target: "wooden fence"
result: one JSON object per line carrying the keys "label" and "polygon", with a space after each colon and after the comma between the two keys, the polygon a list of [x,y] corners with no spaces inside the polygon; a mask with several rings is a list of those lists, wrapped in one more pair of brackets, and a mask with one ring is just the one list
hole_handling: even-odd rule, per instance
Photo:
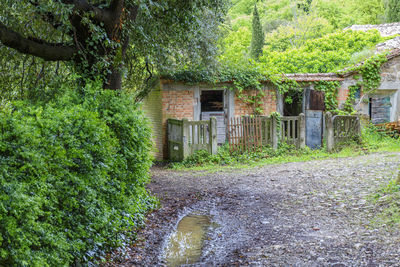
{"label": "wooden fence", "polygon": [[[231,118],[228,122],[228,137],[229,145],[231,152],[235,151],[236,152],[242,153],[247,150],[255,151],[261,148],[263,144],[263,137],[266,138],[268,137],[263,136],[263,125],[261,117],[237,117],[235,118]],[[264,119],[264,125],[266,123]]]}
{"label": "wooden fence", "polygon": [[[303,113],[298,116],[281,117],[279,126],[277,117],[272,116],[248,117],[250,116],[232,118],[228,121],[227,130],[227,134],[230,150],[240,153],[258,150],[263,146],[270,146],[276,150],[279,140],[295,146],[299,148],[305,148],[305,117]],[[214,155],[217,151],[217,120],[213,117],[207,121],[195,121],[168,119],[168,141],[169,159],[176,161],[180,161],[199,150],[205,150]],[[339,143],[348,141],[356,136],[360,136],[360,121],[358,117],[354,116],[333,116],[328,112],[325,117],[325,138],[328,151],[332,151]]]}
{"label": "wooden fence", "polygon": [[349,141],[361,135],[361,131],[360,120],[357,116],[341,116],[337,115],[332,117],[332,115],[329,111],[325,116],[326,130],[326,141],[327,149],[330,153],[334,148],[336,148],[338,144]]}
{"label": "wooden fence", "polygon": [[191,155],[196,151],[201,150],[205,150],[210,153],[215,154],[217,150],[217,123],[215,118],[211,118],[207,121],[189,121],[186,119],[181,120],[173,119],[168,119],[168,129],[167,127],[168,135],[168,145],[169,159],[175,161],[180,161]]}
{"label": "wooden fence", "polygon": [[303,142],[305,145],[305,118],[304,114],[300,114],[299,116],[286,116],[281,118],[281,140],[286,143],[291,145],[295,145],[297,148],[304,147]]}
{"label": "wooden fence", "polygon": [[261,149],[262,146],[270,146],[276,149],[279,141],[280,140],[289,144],[294,145],[298,148],[305,147],[305,122],[304,115],[300,114],[299,116],[287,117],[281,117],[280,122],[280,127],[278,127],[278,119],[272,116],[268,117],[263,116],[257,117],[241,117],[231,118],[228,123],[228,140],[231,151],[242,153],[245,151],[253,151]]}

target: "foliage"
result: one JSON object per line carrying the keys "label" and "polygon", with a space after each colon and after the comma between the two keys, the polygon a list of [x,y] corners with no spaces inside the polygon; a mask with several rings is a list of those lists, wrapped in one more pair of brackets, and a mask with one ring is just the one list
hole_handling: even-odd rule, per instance
{"label": "foliage", "polygon": [[353,67],[347,69],[342,72],[353,72],[361,74],[361,79],[353,86],[349,86],[349,94],[344,107],[344,111],[350,113],[354,112],[355,96],[356,91],[360,91],[363,95],[360,99],[360,103],[365,95],[369,95],[375,91],[379,86],[381,82],[381,67],[387,60],[387,53],[383,53],[374,55],[363,62]]}
{"label": "foliage", "polygon": [[274,85],[278,90],[282,94],[293,88],[297,88],[300,86],[294,81],[288,79],[280,74],[276,74],[265,68],[259,63],[252,60],[248,60],[239,66],[236,64],[230,62],[226,62],[225,68],[219,68],[211,71],[207,69],[185,69],[171,73],[165,73],[163,77],[171,80],[185,82],[191,84],[206,82],[212,84],[225,84],[226,88],[234,91],[241,100],[252,108],[255,115],[264,113],[262,107],[265,94],[266,84]]}
{"label": "foliage", "polygon": [[314,89],[318,91],[323,91],[325,94],[325,107],[326,111],[337,112],[338,106],[337,96],[339,87],[340,87],[340,83],[336,81],[320,81],[315,84]]}
{"label": "foliage", "polygon": [[262,54],[262,50],[264,43],[264,33],[261,25],[259,16],[257,8],[257,5],[254,5],[253,17],[252,22],[252,36],[250,49],[250,53],[251,57],[257,60]]}
{"label": "foliage", "polygon": [[60,90],[67,92],[56,100],[34,102],[18,101],[1,110],[0,133],[0,266],[66,266],[75,262],[92,260],[103,256],[108,248],[125,244],[132,236],[132,231],[142,224],[144,214],[155,202],[147,193],[144,186],[148,179],[148,171],[151,163],[148,153],[151,146],[149,129],[143,116],[127,95],[119,95],[113,91],[100,91],[101,83],[93,84],[88,83],[85,88],[78,90]]}
{"label": "foliage", "polygon": [[248,48],[250,47],[251,39],[251,31],[246,27],[241,27],[236,31],[231,32],[222,42],[221,49],[223,52],[219,57],[219,62],[230,62],[230,64],[237,64],[235,65],[246,64],[248,57]]}
{"label": "foliage", "polygon": [[362,134],[362,143],[365,148],[372,151],[398,151],[400,148],[400,142],[398,142],[398,139],[394,138],[388,133],[387,133],[371,123],[370,123],[365,127],[363,127]]}
{"label": "foliage", "polygon": [[386,7],[386,22],[400,22],[400,2],[396,0],[387,0]]}
{"label": "foliage", "polygon": [[[264,48],[264,53],[281,52],[302,47],[307,41],[319,38],[354,24],[377,24],[382,21],[384,12],[382,0],[324,0],[312,1],[270,0],[268,1],[258,1],[257,6],[262,24],[266,33],[266,45]],[[246,54],[238,51],[237,40],[231,36],[238,36],[239,27],[241,32],[251,32],[251,10],[256,1],[239,0],[234,2],[228,13],[228,33],[223,41],[223,45],[224,51],[236,50],[238,56]],[[247,34],[242,41],[247,43],[251,42]],[[238,62],[241,58],[233,58],[224,55],[222,56]],[[318,61],[308,56],[309,61]],[[273,66],[274,62],[270,62],[268,66]],[[299,62],[299,66],[303,65],[303,62]],[[339,53],[335,56],[341,56]]]}
{"label": "foliage", "polygon": [[399,207],[400,199],[400,185],[396,183],[396,181],[392,179],[386,186],[382,186],[372,197],[372,202],[379,205],[376,210],[378,211],[373,221],[375,223],[380,225],[384,225],[385,227],[389,226],[397,228],[400,224],[400,205]]}
{"label": "foliage", "polygon": [[354,85],[353,86],[349,86],[348,90],[349,90],[348,96],[345,102],[343,107],[343,111],[348,113],[349,114],[354,113],[355,111],[354,109],[356,92],[361,90],[360,86]]}
{"label": "foliage", "polygon": [[171,0],[158,2],[149,0],[142,1],[132,0],[125,1],[117,0],[96,1],[62,0],[58,1],[36,0],[11,1],[7,0],[0,3],[0,39],[2,52],[12,54],[18,51],[13,63],[20,66],[25,61],[24,72],[29,68],[31,57],[26,57],[20,54],[34,55],[36,64],[40,64],[38,58],[48,61],[64,61],[70,64],[48,64],[48,72],[53,73],[57,70],[62,73],[75,71],[90,78],[102,77],[106,88],[119,89],[122,76],[131,86],[138,87],[141,81],[161,69],[169,69],[187,64],[212,64],[217,52],[216,43],[220,36],[220,24],[224,20],[227,8],[226,0],[209,1],[205,0],[185,1],[177,1]]}
{"label": "foliage", "polygon": [[326,19],[315,16],[307,16],[305,17],[301,17],[296,20],[296,23],[282,25],[275,30],[271,32],[266,35],[267,40],[266,43],[265,51],[280,51],[280,52],[292,49],[301,47],[308,40],[319,38],[332,32],[333,29]]}
{"label": "foliage", "polygon": [[387,63],[387,53],[381,53],[383,54],[378,54],[371,57],[366,60],[360,64],[343,71],[345,72],[347,71],[352,72],[352,71],[361,73],[362,78],[362,82],[359,83],[362,87],[364,93],[366,94],[372,90],[374,90],[379,86],[381,81],[381,77],[380,73],[382,64]]}
{"label": "foliage", "polygon": [[383,1],[381,0],[352,0],[351,3],[350,8],[351,12],[354,12],[353,16],[357,16],[356,23],[359,24],[378,24],[382,22],[383,20],[384,12],[384,8]]}
{"label": "foliage", "polygon": [[214,164],[223,166],[224,165],[247,164],[261,161],[264,159],[272,157],[276,157],[284,155],[299,155],[304,153],[308,153],[309,149],[300,150],[296,150],[294,146],[283,143],[279,145],[277,151],[269,147],[264,147],[262,150],[253,152],[254,151],[250,151],[243,153],[231,153],[229,150],[229,146],[225,145],[219,148],[216,155],[209,154],[207,151],[203,150],[198,151],[193,154],[180,163],[172,163],[171,167],[176,169],[210,165]]}
{"label": "foliage", "polygon": [[346,30],[330,34],[320,38],[307,41],[301,47],[280,52],[275,51],[266,53],[260,58],[260,62],[266,66],[275,66],[278,72],[289,73],[324,73],[336,71],[343,68],[348,65],[349,61],[354,53],[364,50],[367,47],[372,47],[385,40],[380,35],[378,31],[374,30],[366,32]]}

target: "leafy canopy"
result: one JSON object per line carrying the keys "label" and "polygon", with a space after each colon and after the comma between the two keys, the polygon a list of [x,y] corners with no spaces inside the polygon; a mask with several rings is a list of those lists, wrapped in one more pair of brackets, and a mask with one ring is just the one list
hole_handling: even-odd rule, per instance
{"label": "leafy canopy", "polygon": [[[72,63],[62,67],[62,72],[73,70],[92,78],[101,75],[104,79],[105,86],[113,89],[121,87],[121,77],[129,77],[129,73],[138,76],[151,73],[152,67],[156,69],[170,69],[183,64],[203,64],[211,62],[216,52],[215,43],[219,36],[219,26],[225,17],[226,7],[226,0],[209,1],[205,0],[178,1],[172,0],[161,1],[115,0],[26,0],[16,1],[4,0],[0,4],[0,55],[15,53],[8,48],[14,49],[20,53],[37,57],[47,61],[64,61]],[[16,55],[13,63],[19,68],[24,58]],[[31,64],[29,58],[26,63],[37,67],[37,59]],[[52,70],[60,67],[52,65]]]}

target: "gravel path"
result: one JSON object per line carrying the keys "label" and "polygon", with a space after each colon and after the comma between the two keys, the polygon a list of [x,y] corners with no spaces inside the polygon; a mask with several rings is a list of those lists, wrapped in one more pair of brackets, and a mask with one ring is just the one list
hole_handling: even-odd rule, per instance
{"label": "gravel path", "polygon": [[153,170],[153,179],[148,188],[161,199],[162,208],[149,215],[147,227],[139,234],[140,243],[129,249],[124,257],[114,255],[115,265],[122,266],[163,266],[162,253],[166,238],[172,231],[181,217],[193,211],[212,216],[213,220],[221,226],[211,231],[204,245],[204,250],[200,263],[193,266],[368,266],[400,266],[400,230],[383,226],[378,227],[370,223],[379,208],[367,200],[378,188],[387,184],[395,175],[400,164],[400,153],[369,154],[359,157],[270,165],[249,169],[214,173],[196,172],[175,172],[159,168]]}

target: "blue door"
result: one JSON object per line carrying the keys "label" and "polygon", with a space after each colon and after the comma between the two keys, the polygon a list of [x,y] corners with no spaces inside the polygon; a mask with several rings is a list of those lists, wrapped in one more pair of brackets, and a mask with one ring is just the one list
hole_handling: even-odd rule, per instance
{"label": "blue door", "polygon": [[323,115],[323,111],[319,110],[306,110],[305,118],[306,120],[306,145],[312,149],[317,149],[321,147],[322,147],[322,133],[323,135],[322,129]]}

